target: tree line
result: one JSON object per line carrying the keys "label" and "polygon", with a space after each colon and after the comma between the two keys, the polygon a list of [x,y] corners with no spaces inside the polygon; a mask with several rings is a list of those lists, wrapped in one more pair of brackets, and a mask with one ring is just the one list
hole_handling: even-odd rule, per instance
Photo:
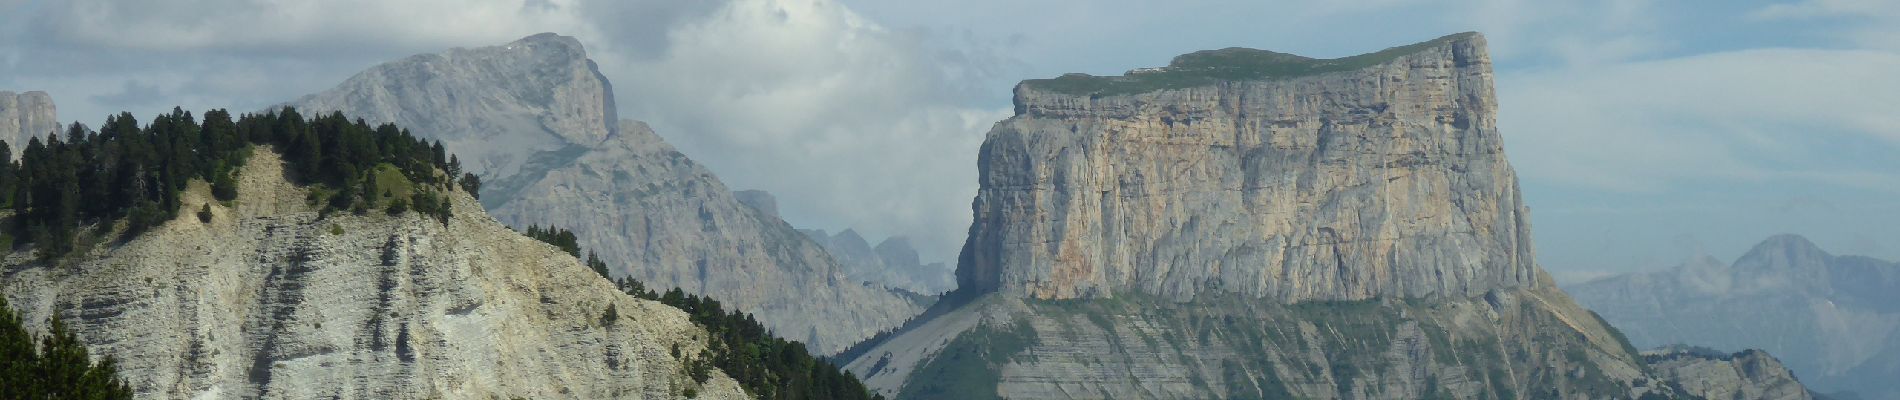
{"label": "tree line", "polygon": [[42,338],[37,337],[26,329],[20,317],[12,311],[4,297],[0,295],[0,398],[11,399],[131,399],[133,394],[126,382],[117,375],[116,361],[109,356],[94,364],[87,350],[74,333],[57,317],[50,321],[50,334]]}
{"label": "tree line", "polygon": [[[873,394],[858,378],[822,357],[810,354],[803,343],[778,338],[751,314],[735,310],[727,311],[720,302],[708,296],[699,296],[674,288],[662,293],[650,289],[642,282],[631,277],[611,278],[604,262],[590,251],[585,263],[598,274],[613,281],[620,290],[634,297],[658,302],[685,311],[694,323],[712,333],[707,349],[697,355],[673,353],[676,358],[686,359],[688,374],[701,383],[710,378],[710,370],[716,368],[737,381],[750,394],[760,399],[773,400],[837,399],[842,400],[882,400],[883,396]],[[579,258],[581,250],[574,234],[566,229],[531,225],[525,234]],[[618,319],[616,310],[609,307],[601,321],[612,321]]]}
{"label": "tree line", "polygon": [[[180,195],[192,179],[208,182],[215,199],[229,202],[237,197],[237,174],[255,146],[268,144],[283,155],[293,182],[317,186],[308,200],[326,213],[341,210],[365,212],[372,208],[385,208],[393,214],[414,210],[445,221],[451,216],[445,192],[459,186],[462,190],[479,190],[480,180],[461,170],[460,160],[448,155],[440,141],[430,143],[390,123],[372,127],[360,119],[352,121],[338,112],[309,119],[292,107],[234,118],[227,110],[216,109],[205,112],[201,120],[177,107],[142,126],[130,112],[108,117],[97,131],[75,122],[63,132],[29,139],[15,162],[11,146],[0,142],[0,205],[15,211],[0,238],[0,243],[35,244],[41,258],[53,259],[71,252],[83,226],[124,220],[126,238],[175,218],[181,210]],[[404,182],[378,182],[378,168],[398,170]],[[411,195],[391,199],[397,186]]]}

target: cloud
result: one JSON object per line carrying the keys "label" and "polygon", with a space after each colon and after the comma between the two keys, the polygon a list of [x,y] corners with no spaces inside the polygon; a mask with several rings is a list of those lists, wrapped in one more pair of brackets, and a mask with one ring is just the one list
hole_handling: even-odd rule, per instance
{"label": "cloud", "polygon": [[142,83],[136,80],[127,80],[120,92],[96,95],[89,97],[93,102],[105,105],[122,106],[146,105],[155,102],[165,102],[164,95],[156,86]]}
{"label": "cloud", "polygon": [[0,3],[0,43],[7,43],[0,84],[51,92],[69,119],[93,120],[124,109],[146,116],[172,107],[254,109],[324,89],[371,65],[413,54],[502,43],[547,30],[579,38],[615,86],[622,117],[646,120],[679,149],[711,168],[734,189],[759,188],[777,193],[786,217],[800,226],[835,229],[853,227],[872,235],[914,236],[927,257],[952,258],[968,224],[970,200],[975,193],[975,151],[989,125],[1006,115],[1008,106],[972,100],[1009,90],[993,76],[1008,60],[960,38],[922,30],[887,29],[836,2],[824,0],[621,1],[615,0],[464,0],[283,2],[254,0],[199,0],[160,3],[105,0],[75,0],[59,2]]}
{"label": "cloud", "polygon": [[1900,189],[1892,163],[1837,157],[1868,149],[1900,150],[1900,117],[1886,110],[1900,101],[1900,78],[1890,74],[1900,68],[1900,53],[1858,50],[1762,49],[1726,52],[1648,61],[1511,73],[1500,75],[1501,123],[1515,163],[1526,179],[1616,190],[1656,190],[1676,184],[1711,179],[1754,182],[1803,181],[1872,188]]}
{"label": "cloud", "polygon": [[972,85],[987,81],[989,55],[949,50],[919,32],[886,29],[833,2],[787,2],[740,0],[667,31],[665,49],[655,54],[614,53],[600,62],[614,80],[626,115],[645,119],[689,155],[709,165],[732,187],[765,189],[778,195],[784,215],[796,225],[835,229],[851,227],[874,236],[904,234],[916,237],[929,256],[951,258],[968,225],[970,199],[975,195],[975,153],[989,125],[1008,115],[1006,107],[971,107],[966,100],[992,88]]}

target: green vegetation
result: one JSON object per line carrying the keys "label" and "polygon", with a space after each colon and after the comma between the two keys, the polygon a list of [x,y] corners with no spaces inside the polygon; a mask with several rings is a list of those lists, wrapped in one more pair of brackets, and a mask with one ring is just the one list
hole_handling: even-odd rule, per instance
{"label": "green vegetation", "polygon": [[82,226],[124,220],[128,237],[175,218],[181,212],[180,194],[194,178],[211,183],[213,196],[225,202],[236,198],[236,175],[255,145],[268,145],[283,153],[296,183],[314,186],[310,204],[323,206],[323,214],[342,209],[365,213],[379,199],[370,188],[390,177],[368,172],[382,166],[398,171],[402,182],[416,182],[410,207],[446,221],[449,216],[446,197],[437,193],[457,187],[445,171],[460,171],[459,162],[446,155],[440,142],[432,145],[389,123],[373,128],[361,120],[352,121],[339,113],[308,119],[293,109],[245,115],[235,121],[226,110],[210,110],[200,122],[190,113],[177,108],[143,126],[128,112],[109,117],[97,132],[75,122],[64,133],[29,139],[16,164],[11,158],[11,149],[0,143],[0,203],[15,210],[7,235],[35,244],[42,258],[52,260],[74,250]]}
{"label": "green vegetation", "polygon": [[1361,69],[1377,65],[1436,46],[1468,37],[1474,33],[1462,33],[1442,37],[1434,40],[1356,56],[1324,60],[1262,50],[1239,48],[1201,51],[1176,57],[1167,68],[1150,71],[1138,71],[1127,75],[1102,77],[1080,74],[1069,74],[1056,78],[1024,81],[1024,85],[1032,88],[1073,95],[1110,96],[1213,85],[1228,81],[1264,80],[1281,79]]}
{"label": "green vegetation", "polygon": [[641,282],[628,278],[623,278],[615,283],[630,295],[656,301],[685,311],[693,321],[711,333],[708,349],[688,362],[688,369],[696,381],[703,382],[710,368],[717,368],[739,382],[748,393],[760,399],[829,399],[852,400],[883,399],[881,395],[874,395],[851,373],[843,371],[829,361],[809,354],[803,344],[776,337],[750,314],[724,310],[717,300],[685,293],[676,287],[660,295],[646,289]]}
{"label": "green vegetation", "polygon": [[43,338],[37,338],[25,328],[19,316],[13,312],[4,297],[0,297],[0,398],[15,399],[132,399],[132,391],[117,375],[116,362],[110,355],[95,363],[91,361],[87,351],[74,333],[57,318],[50,320],[50,334]]}
{"label": "green vegetation", "polygon": [[1001,365],[1036,343],[1036,333],[1026,320],[1020,319],[1005,326],[981,324],[957,336],[933,358],[910,376],[898,398],[923,400],[932,399],[1000,399],[996,389],[999,383]]}
{"label": "green vegetation", "polygon": [[[736,380],[750,394],[760,399],[825,399],[858,400],[883,399],[868,390],[857,377],[822,358],[810,354],[802,343],[776,337],[750,314],[725,310],[718,300],[686,293],[676,287],[662,294],[647,288],[644,283],[627,276],[613,281],[620,290],[635,297],[658,302],[685,311],[694,323],[706,329],[711,335],[707,350],[693,357],[685,357],[688,376],[703,384],[715,368]],[[531,225],[523,235],[545,242],[579,258],[581,251],[576,234],[566,229]],[[603,278],[611,280],[606,263],[590,250],[584,263]],[[601,325],[609,325],[620,317],[618,311],[610,306],[603,314]],[[673,357],[681,357],[679,350],[675,347]]]}

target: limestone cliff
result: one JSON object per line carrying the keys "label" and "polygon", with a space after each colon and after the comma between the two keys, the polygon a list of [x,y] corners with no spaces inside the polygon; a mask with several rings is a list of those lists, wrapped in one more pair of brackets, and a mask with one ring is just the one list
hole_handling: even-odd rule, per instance
{"label": "limestone cliff", "polygon": [[1557,289],[1534,263],[1527,213],[1497,132],[1490,65],[1482,35],[1467,33],[1355,57],[1321,60],[1250,49],[1215,50],[1179,56],[1168,67],[1136,70],[1118,78],[1071,75],[1016,86],[1016,115],[995,125],[982,148],[974,221],[957,270],[960,289],[899,333],[852,349],[848,367],[873,386],[902,399],[967,398],[1115,398],[1512,399],[1682,398],[1689,395],[1652,374],[1618,332]]}
{"label": "limestone cliff", "polygon": [[1643,353],[1646,361],[1659,376],[1677,383],[1690,393],[1708,399],[1809,400],[1815,398],[1778,359],[1758,350],[1749,350],[1732,354],[1710,354],[1692,349],[1674,348]]}
{"label": "limestone cliff", "polygon": [[1900,264],[1866,257],[1830,254],[1801,236],[1781,235],[1766,239],[1731,264],[1705,257],[1668,270],[1622,275],[1565,287],[1581,302],[1625,330],[1635,345],[1649,347],[1688,343],[1722,349],[1760,348],[1777,355],[1810,386],[1822,392],[1849,391],[1871,398],[1900,398],[1900,383],[1891,378],[1900,374]]}
{"label": "limestone cliff", "polygon": [[981,150],[978,194],[965,263],[959,266],[959,286],[1051,299],[1105,297],[1126,291],[1184,300],[1210,289],[1284,301],[1365,299],[1383,296],[1474,296],[1490,290],[1537,286],[1527,216],[1497,130],[1490,62],[1481,36],[1465,34],[1362,56],[1325,61],[1246,48],[1205,51],[1177,57],[1167,68],[1139,70],[1124,77],[1069,76],[1024,82],[1014,90],[1017,115],[995,125]]}
{"label": "limestone cliff", "polygon": [[32,91],[17,94],[9,91],[0,91],[0,138],[13,147],[15,155],[24,147],[28,138],[45,136],[61,129],[57,117],[57,111],[52,99],[46,92]]}
{"label": "limestone cliff", "polygon": [[180,203],[191,211],[208,204],[213,216],[206,223],[188,213],[127,241],[100,243],[53,266],[39,262],[26,250],[6,256],[0,288],[27,321],[38,324],[55,314],[67,321],[95,353],[113,355],[140,398],[682,398],[690,390],[702,398],[747,398],[734,381],[718,373],[702,386],[689,377],[679,354],[697,354],[709,336],[680,310],[627,296],[559,250],[513,232],[485,215],[468,195],[453,195],[454,217],[445,223],[416,214],[335,214],[322,218],[305,203],[305,190],[286,183],[277,156],[259,150],[242,171],[239,198],[227,205],[211,201],[206,186],[195,182]]}
{"label": "limestone cliff", "polygon": [[290,104],[313,112],[339,110],[377,122],[393,122],[411,129],[418,136],[442,140],[449,151],[463,155],[465,167],[483,178],[482,203],[497,219],[510,226],[553,225],[574,231],[585,248],[594,250],[618,271],[659,288],[680,287],[688,291],[713,296],[725,304],[753,314],[780,335],[807,343],[818,353],[831,353],[915,315],[921,308],[897,294],[850,279],[834,258],[780,219],[742,204],[711,172],[668,145],[643,123],[617,119],[610,83],[594,67],[577,39],[542,33],[503,45],[420,55],[376,66],[325,92],[305,97]]}

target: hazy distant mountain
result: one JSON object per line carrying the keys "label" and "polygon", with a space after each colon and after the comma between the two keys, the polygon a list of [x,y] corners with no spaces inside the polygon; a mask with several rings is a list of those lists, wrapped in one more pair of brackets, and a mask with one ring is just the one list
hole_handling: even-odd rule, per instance
{"label": "hazy distant mountain", "polygon": [[900,295],[847,278],[845,270],[819,246],[776,217],[745,205],[710,172],[667,144],[643,123],[617,118],[610,83],[599,74],[577,39],[550,34],[540,34],[502,45],[419,55],[373,67],[324,92],[298,99],[290,104],[314,112],[338,110],[376,122],[394,122],[410,128],[419,136],[439,139],[485,182],[481,202],[496,218],[511,226],[552,225],[573,230],[585,249],[596,250],[610,265],[626,267],[618,271],[659,288],[681,287],[690,292],[709,294],[726,304],[754,314],[781,336],[808,342],[818,352],[833,352],[915,315],[921,308]]}
{"label": "hazy distant mountain", "polygon": [[1051,398],[1587,399],[1689,396],[1653,371],[1613,329],[1568,298],[1534,262],[1528,215],[1497,129],[1491,67],[1483,37],[1470,32],[1361,56],[1321,60],[1267,51],[1233,48],[1180,55],[1170,65],[1108,78],[1074,74],[1017,84],[1014,116],[993,126],[980,151],[973,225],[958,264],[959,287],[916,323],[847,352],[849,368],[873,386],[900,399]]}
{"label": "hazy distant mountain", "polygon": [[1723,349],[1762,348],[1778,356],[1808,384],[1821,392],[1849,390],[1871,398],[1900,398],[1900,346],[1900,264],[1865,257],[1831,255],[1799,235],[1782,235],[1768,238],[1730,265],[1705,257],[1665,271],[1621,275],[1566,287],[1578,300],[1616,325],[1638,346],[1652,347],[1676,343],[1689,343]]}
{"label": "hazy distant mountain", "polygon": [[799,231],[821,244],[843,264],[852,279],[874,283],[919,294],[934,295],[943,293],[955,288],[955,279],[950,269],[942,263],[924,264],[908,238],[902,236],[886,238],[874,247],[864,238],[852,229],[846,229],[833,235],[819,229],[807,229]]}
{"label": "hazy distant mountain", "polygon": [[141,399],[329,398],[572,399],[676,397],[689,390],[709,399],[750,398],[723,371],[713,370],[703,385],[690,376],[691,357],[709,345],[709,334],[678,309],[625,295],[562,251],[509,230],[492,219],[465,193],[449,193],[454,216],[441,220],[415,212],[401,214],[334,212],[324,216],[304,200],[309,189],[288,182],[278,154],[259,148],[241,170],[236,201],[216,202],[206,185],[196,183],[181,196],[181,215],[128,239],[91,246],[57,263],[40,262],[30,246],[0,252],[0,289],[27,324],[43,331],[49,318],[60,316],[95,355],[116,357],[120,374]]}

